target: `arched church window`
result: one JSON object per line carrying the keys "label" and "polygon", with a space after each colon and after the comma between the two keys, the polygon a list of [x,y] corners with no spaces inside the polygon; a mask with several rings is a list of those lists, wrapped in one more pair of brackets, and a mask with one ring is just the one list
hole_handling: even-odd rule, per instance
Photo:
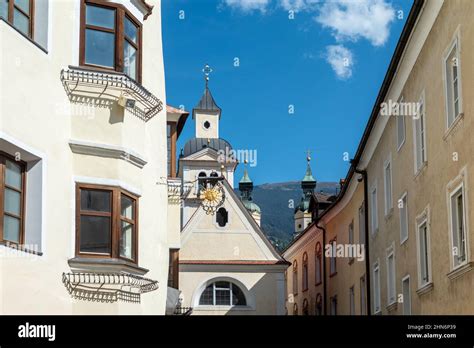
{"label": "arched church window", "polygon": [[308,254],[305,252],[303,255],[303,265],[302,284],[302,290],[304,291],[308,289]]}
{"label": "arched church window", "polygon": [[198,193],[203,189],[205,188],[205,181],[200,179],[205,178],[207,177],[207,174],[203,171],[198,174],[198,181],[196,183],[196,192]]}
{"label": "arched church window", "polygon": [[209,129],[211,126],[210,122],[209,121],[205,121],[204,123],[204,127],[205,129]]}
{"label": "arched church window", "polygon": [[322,307],[322,297],[320,293],[318,293],[316,297],[316,315],[321,315],[323,314]]}
{"label": "arched church window", "polygon": [[293,293],[295,296],[298,292],[298,273],[297,260],[294,260],[293,265]]}
{"label": "arched church window", "polygon": [[321,243],[317,242],[315,249],[315,284],[318,285],[322,283],[322,250]]}
{"label": "arched church window", "polygon": [[200,296],[199,305],[218,306],[246,306],[246,300],[245,296],[243,292],[238,286],[231,282],[225,281],[218,281],[207,286]]}
{"label": "arched church window", "polygon": [[298,306],[296,302],[293,307],[293,315],[297,315],[296,316],[298,315]]}
{"label": "arched church window", "polygon": [[226,225],[228,222],[228,211],[224,208],[222,207],[218,209],[216,215],[216,221],[219,226],[222,227],[226,226]]}
{"label": "arched church window", "polygon": [[304,299],[303,304],[303,312],[302,314],[306,316],[309,315],[309,307],[308,300],[306,299]]}
{"label": "arched church window", "polygon": [[210,177],[219,177],[219,174],[217,172],[213,171],[210,175]]}

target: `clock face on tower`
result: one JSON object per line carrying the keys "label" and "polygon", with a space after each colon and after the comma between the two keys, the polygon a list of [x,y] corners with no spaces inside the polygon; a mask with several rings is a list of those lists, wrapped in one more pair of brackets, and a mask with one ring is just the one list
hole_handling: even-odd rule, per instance
{"label": "clock face on tower", "polygon": [[225,194],[221,183],[217,182],[214,186],[208,186],[202,189],[200,193],[201,200],[201,205],[204,210],[207,214],[214,214],[220,206],[224,203],[225,199]]}

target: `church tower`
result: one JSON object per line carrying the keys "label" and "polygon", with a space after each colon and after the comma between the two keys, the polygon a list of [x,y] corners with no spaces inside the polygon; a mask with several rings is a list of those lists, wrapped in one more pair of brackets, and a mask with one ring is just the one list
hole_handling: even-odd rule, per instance
{"label": "church tower", "polygon": [[247,210],[252,216],[255,220],[260,227],[261,225],[261,211],[259,206],[253,202],[252,195],[253,187],[253,183],[248,174],[246,166],[245,168],[243,176],[239,183],[239,188],[241,195],[241,200]]}
{"label": "church tower", "polygon": [[196,138],[219,139],[219,122],[221,115],[221,109],[217,105],[208,87],[209,75],[213,70],[207,64],[203,70],[205,74],[205,90],[199,102],[193,110],[193,117],[196,127],[195,136]]}
{"label": "church tower", "polygon": [[311,168],[310,164],[311,158],[308,153],[307,160],[307,167],[305,175],[301,183],[301,187],[303,191],[300,203],[298,205],[295,209],[294,218],[295,222],[294,239],[311,223],[312,219],[312,215],[309,209],[309,205],[311,197],[314,193],[315,188],[317,183],[312,174]]}
{"label": "church tower", "polygon": [[221,108],[217,106],[209,88],[209,74],[213,71],[207,64],[203,69],[205,80],[205,89],[199,101],[192,111],[193,118],[195,122],[195,136],[187,141],[182,150],[179,159],[179,167],[178,176],[183,179],[183,184],[189,192],[187,195],[182,207],[182,225],[184,226],[198,208],[200,203],[199,194],[199,179],[208,177],[221,178],[225,179],[232,188],[234,184],[234,175],[235,169],[238,163],[231,155],[233,153],[231,144],[225,140],[219,137],[219,123],[221,115]]}

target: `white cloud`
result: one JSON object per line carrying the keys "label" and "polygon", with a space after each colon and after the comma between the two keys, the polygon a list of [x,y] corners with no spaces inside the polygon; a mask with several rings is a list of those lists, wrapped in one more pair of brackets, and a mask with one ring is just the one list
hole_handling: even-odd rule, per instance
{"label": "white cloud", "polygon": [[380,46],[384,44],[390,35],[389,26],[395,17],[395,11],[391,4],[385,2],[385,0],[340,0],[328,2],[321,6],[319,13],[315,20],[325,27],[332,29],[334,35],[337,41],[349,40],[356,41],[362,37],[370,41],[375,46]]}
{"label": "white cloud", "polygon": [[245,13],[248,13],[254,11],[259,11],[263,13],[267,10],[267,6],[269,5],[271,0],[224,0],[224,4],[236,10],[239,10]]}
{"label": "white cloud", "polygon": [[290,10],[299,11],[309,11],[314,9],[315,4],[320,2],[320,0],[279,0],[279,3],[281,7],[288,11]]}
{"label": "white cloud", "polygon": [[339,79],[346,80],[352,76],[352,70],[354,63],[352,52],[348,49],[342,45],[331,45],[326,47],[326,60],[331,66]]}

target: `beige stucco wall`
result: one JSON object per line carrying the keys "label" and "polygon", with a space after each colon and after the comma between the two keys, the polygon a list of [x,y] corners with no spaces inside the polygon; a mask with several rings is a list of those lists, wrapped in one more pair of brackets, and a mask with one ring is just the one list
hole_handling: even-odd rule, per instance
{"label": "beige stucco wall", "polygon": [[[27,258],[19,251],[15,257],[4,247],[0,247],[0,314],[98,314],[139,313],[158,314],[164,313],[168,262],[167,226],[167,185],[156,185],[160,177],[166,177],[166,116],[164,110],[146,123],[128,112],[123,113],[116,108],[111,109],[88,107],[70,103],[59,78],[61,69],[78,64],[79,1],[50,1],[51,13],[50,22],[50,49],[48,53],[43,52],[0,20],[1,69],[0,137],[24,146],[43,158],[43,198],[42,256]],[[152,293],[142,295],[142,304],[128,304],[122,303],[102,304],[71,299],[61,281],[62,272],[70,272],[67,260],[74,257],[75,233],[75,197],[74,182],[84,180],[114,182],[139,193],[139,266],[150,269],[146,277],[159,281],[160,288]],[[143,85],[166,105],[161,39],[161,17],[159,0],[153,0],[154,10],[143,26]],[[146,159],[148,163],[142,168],[120,159],[74,154],[69,147],[69,140],[78,140],[127,148]]]}
{"label": "beige stucco wall", "polygon": [[[449,237],[447,191],[448,183],[457,177],[464,167],[466,171],[466,197],[468,221],[468,237],[470,262],[473,258],[474,246],[472,204],[474,197],[472,192],[474,164],[474,139],[472,135],[473,96],[474,60],[474,26],[472,20],[474,5],[471,1],[454,0],[445,1],[410,73],[401,93],[406,101],[417,102],[424,91],[425,96],[426,120],[427,165],[416,177],[414,173],[413,124],[411,119],[406,119],[406,142],[397,152],[396,121],[393,117],[389,119],[380,141],[368,166],[369,180],[371,184],[377,181],[379,214],[379,230],[371,240],[371,262],[380,261],[381,277],[381,305],[383,314],[387,314],[387,281],[386,250],[390,245],[395,244],[396,270],[396,286],[397,294],[401,293],[401,278],[410,274],[412,314],[474,314],[474,272],[469,272],[452,281],[447,275],[451,270],[450,262],[451,246]],[[462,104],[464,115],[451,132],[447,133],[445,103],[445,84],[443,80],[443,57],[457,29],[460,29],[461,50],[460,54],[462,87]],[[417,294],[418,279],[416,228],[415,219],[429,205],[431,220],[429,224],[431,245],[430,249],[433,285],[433,289],[426,294]],[[393,176],[393,213],[384,216],[383,162],[391,152]],[[409,239],[400,245],[400,223],[397,201],[406,190],[408,198]],[[402,314],[402,306],[399,304],[390,314]],[[453,161],[453,155],[457,151],[459,161]],[[393,93],[388,96],[395,100],[399,97]]]}
{"label": "beige stucco wall", "polygon": [[[365,273],[365,257],[362,259],[355,258],[352,263],[348,257],[336,257],[336,274],[330,276],[330,259],[326,258],[327,282],[327,305],[328,315],[330,312],[330,298],[337,295],[337,315],[346,315],[350,314],[350,300],[349,289],[354,286],[355,312],[357,315],[361,314],[360,279]],[[355,174],[352,184],[357,186],[347,203],[341,211],[334,216],[323,218],[324,225],[326,229],[326,244],[335,238],[338,244],[349,245],[349,225],[353,222],[354,244],[361,244],[359,225],[359,209],[362,205],[364,201],[364,185],[363,181],[359,183],[354,179],[359,176]]]}
{"label": "beige stucco wall", "polygon": [[[302,238],[301,240],[295,243],[294,247],[283,255],[291,264],[286,271],[285,275],[286,283],[286,299],[285,304],[288,315],[294,315],[294,308],[296,303],[299,315],[303,314],[303,303],[305,299],[308,301],[308,308],[310,316],[316,314],[316,298],[319,294],[324,302],[323,283],[316,284],[316,266],[315,262],[316,254],[316,244],[320,243],[324,255],[322,232],[313,225],[309,229]],[[303,288],[303,256],[305,252],[308,256],[308,287],[305,291]],[[297,275],[297,292],[293,287],[293,278]],[[297,264],[297,273],[293,272],[295,260]],[[321,279],[323,279],[323,275],[321,272]],[[322,273],[322,264],[321,271]]]}

